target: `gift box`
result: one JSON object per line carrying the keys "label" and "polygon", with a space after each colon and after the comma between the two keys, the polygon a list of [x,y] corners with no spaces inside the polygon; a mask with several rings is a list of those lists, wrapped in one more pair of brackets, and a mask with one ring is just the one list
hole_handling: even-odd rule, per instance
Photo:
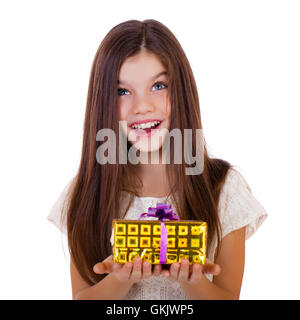
{"label": "gift box", "polygon": [[172,212],[172,207],[165,204],[158,204],[156,208],[149,208],[147,213],[142,213],[140,217],[148,216],[157,217],[159,220],[113,220],[114,237],[113,252],[114,262],[122,264],[128,262],[132,262],[137,255],[144,261],[148,261],[152,264],[171,264],[175,262],[180,262],[184,258],[188,260],[190,264],[197,263],[204,264],[206,259],[207,233],[207,223],[200,221],[189,221],[179,220],[178,216]]}

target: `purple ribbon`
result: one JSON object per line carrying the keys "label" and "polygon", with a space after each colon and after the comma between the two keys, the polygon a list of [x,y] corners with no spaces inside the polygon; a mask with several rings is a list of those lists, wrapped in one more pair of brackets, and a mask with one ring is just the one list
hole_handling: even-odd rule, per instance
{"label": "purple ribbon", "polygon": [[150,207],[148,208],[148,212],[146,213],[141,213],[140,218],[147,216],[150,217],[157,217],[161,222],[161,227],[160,248],[160,264],[166,264],[167,244],[168,232],[166,226],[165,228],[164,220],[179,220],[179,217],[173,211],[172,205],[168,205],[164,203],[157,203],[156,208]]}

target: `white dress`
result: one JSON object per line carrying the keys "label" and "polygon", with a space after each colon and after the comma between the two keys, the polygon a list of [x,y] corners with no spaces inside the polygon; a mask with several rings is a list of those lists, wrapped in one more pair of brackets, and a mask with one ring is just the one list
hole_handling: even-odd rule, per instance
{"label": "white dress", "polygon": [[[245,179],[238,170],[231,168],[228,173],[224,184],[220,194],[219,205],[218,209],[222,232],[222,238],[231,232],[246,226],[246,239],[253,235],[265,219],[267,215],[266,211],[253,195],[249,186]],[[148,279],[144,279],[132,286],[124,299],[133,300],[184,300],[188,298],[177,282],[173,282],[162,276],[153,277]],[[135,197],[134,202],[126,214],[125,219],[132,220],[138,220],[141,213],[146,212],[149,206],[156,206],[156,202],[162,202],[170,204],[175,207],[170,200],[164,197],[160,198],[148,197]],[[67,185],[53,206],[47,219],[52,222],[66,235],[66,220],[61,221],[61,214],[65,207],[63,207],[63,202],[72,180]],[[216,236],[208,255],[208,259],[213,262],[216,245]],[[212,275],[206,275],[209,280],[212,281]],[[152,217],[146,217],[145,219],[157,219]],[[111,243],[113,244],[113,233],[112,231]]]}

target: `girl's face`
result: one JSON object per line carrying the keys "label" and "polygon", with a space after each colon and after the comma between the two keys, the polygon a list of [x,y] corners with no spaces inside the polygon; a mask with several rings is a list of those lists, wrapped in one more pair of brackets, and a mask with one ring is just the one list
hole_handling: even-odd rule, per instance
{"label": "girl's face", "polygon": [[158,151],[161,147],[165,138],[165,134],[170,127],[171,108],[169,99],[168,88],[168,80],[166,71],[159,59],[155,55],[143,49],[140,53],[125,60],[120,69],[118,83],[118,94],[119,116],[119,121],[125,121],[128,123],[122,123],[122,127],[130,143],[142,152],[147,152]]}

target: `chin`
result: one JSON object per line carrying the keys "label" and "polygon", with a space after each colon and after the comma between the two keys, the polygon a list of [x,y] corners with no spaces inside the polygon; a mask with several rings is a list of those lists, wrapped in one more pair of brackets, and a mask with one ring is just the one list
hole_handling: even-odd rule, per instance
{"label": "chin", "polygon": [[158,154],[159,150],[161,149],[166,137],[167,132],[168,134],[168,129],[164,128],[162,128],[158,130],[152,130],[152,133],[147,135],[143,134],[144,135],[137,135],[134,130],[129,130],[127,138],[131,145],[136,149],[143,153],[154,153]]}
{"label": "chin", "polygon": [[157,139],[154,139],[154,141],[149,139],[140,139],[140,140],[136,142],[131,142],[130,140],[131,145],[135,147],[136,149],[141,151],[142,152],[147,153],[152,152],[156,152],[161,149],[162,145]]}
{"label": "chin", "polygon": [[161,149],[161,145],[157,146],[153,145],[155,146],[150,146],[150,147],[147,145],[142,144],[142,143],[140,144],[136,143],[139,145],[135,145],[135,148],[139,150],[141,151],[139,152],[147,153],[156,152],[160,150]]}

